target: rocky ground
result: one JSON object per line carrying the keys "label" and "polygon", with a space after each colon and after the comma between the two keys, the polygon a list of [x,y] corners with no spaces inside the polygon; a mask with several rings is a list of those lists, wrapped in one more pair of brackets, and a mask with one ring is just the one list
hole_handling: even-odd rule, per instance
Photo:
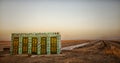
{"label": "rocky ground", "polygon": [[[56,54],[52,55],[38,55],[40,56],[33,55],[30,57],[26,55],[17,56],[13,55],[13,56],[8,55],[1,57],[0,58],[0,63],[120,63],[120,42],[118,41],[101,40],[100,40],[96,42],[92,41],[89,42],[91,43],[87,45],[82,47],[78,47],[72,50],[63,50],[61,54],[57,55]],[[62,45],[66,46],[63,44],[62,44]],[[74,43],[76,42],[71,42]],[[77,43],[78,45],[78,42]],[[93,42],[95,43],[92,43]]]}

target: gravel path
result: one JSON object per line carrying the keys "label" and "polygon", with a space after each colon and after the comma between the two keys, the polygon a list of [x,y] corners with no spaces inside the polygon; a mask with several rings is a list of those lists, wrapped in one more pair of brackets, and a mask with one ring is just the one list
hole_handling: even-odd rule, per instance
{"label": "gravel path", "polygon": [[82,47],[89,44],[90,43],[84,43],[82,44],[81,44],[70,46],[62,48],[61,50],[73,50],[73,49],[78,47]]}
{"label": "gravel path", "polygon": [[61,50],[72,50],[76,48],[85,46],[89,44],[93,44],[100,41],[97,40],[93,42],[89,42],[80,44],[69,46],[61,48]]}

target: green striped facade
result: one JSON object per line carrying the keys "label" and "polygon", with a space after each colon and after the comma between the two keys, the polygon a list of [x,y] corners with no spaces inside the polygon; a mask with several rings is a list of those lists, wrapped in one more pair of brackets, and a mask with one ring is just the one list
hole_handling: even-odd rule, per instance
{"label": "green striped facade", "polygon": [[11,46],[10,51],[11,55],[20,54],[35,54],[39,55],[46,54],[60,54],[61,50],[61,35],[57,32],[51,32],[47,33],[12,33],[11,38]]}

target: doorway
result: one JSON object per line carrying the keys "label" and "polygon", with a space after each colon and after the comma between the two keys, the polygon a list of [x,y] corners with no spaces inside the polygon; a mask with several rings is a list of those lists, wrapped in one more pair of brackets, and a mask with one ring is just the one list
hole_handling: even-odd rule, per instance
{"label": "doorway", "polygon": [[50,48],[51,50],[51,54],[56,54],[57,52],[57,37],[51,37],[50,41],[51,45],[50,43],[51,46]]}
{"label": "doorway", "polygon": [[13,42],[13,54],[18,54],[19,41],[19,37],[14,37]]}
{"label": "doorway", "polygon": [[32,54],[37,54],[37,45],[38,41],[37,37],[33,37],[32,40]]}
{"label": "doorway", "polygon": [[41,46],[41,54],[47,54],[47,48],[46,50],[47,43],[46,45],[47,41],[47,38],[45,37],[41,37],[41,44],[40,42]]}
{"label": "doorway", "polygon": [[28,52],[28,37],[23,37],[22,42],[22,52],[23,54],[27,54]]}

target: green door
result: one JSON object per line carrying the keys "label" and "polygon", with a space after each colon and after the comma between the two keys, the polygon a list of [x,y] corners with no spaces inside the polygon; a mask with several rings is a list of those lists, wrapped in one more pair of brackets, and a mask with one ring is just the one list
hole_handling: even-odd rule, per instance
{"label": "green door", "polygon": [[41,46],[41,54],[47,54],[46,45],[47,47],[46,41],[47,43],[47,38],[45,37],[41,37],[41,44],[40,42]]}
{"label": "green door", "polygon": [[37,54],[37,45],[38,41],[37,37],[33,37],[32,40],[32,54]]}
{"label": "green door", "polygon": [[19,37],[14,37],[13,42],[13,54],[18,54],[19,41]]}
{"label": "green door", "polygon": [[57,52],[57,37],[51,37],[50,44],[51,42],[51,48],[50,46],[51,52],[51,54],[56,54]]}
{"label": "green door", "polygon": [[22,42],[22,52],[23,54],[27,54],[28,52],[28,37],[23,37]]}

